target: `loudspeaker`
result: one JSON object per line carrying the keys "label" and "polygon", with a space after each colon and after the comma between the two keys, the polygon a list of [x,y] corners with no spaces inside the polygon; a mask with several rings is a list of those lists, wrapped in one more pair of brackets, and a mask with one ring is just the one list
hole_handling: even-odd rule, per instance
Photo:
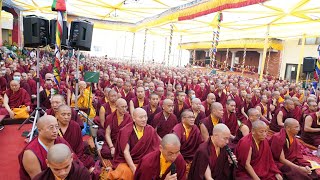
{"label": "loudspeaker", "polygon": [[93,28],[93,24],[87,21],[72,21],[71,23],[71,27],[69,41],[69,45],[74,48],[81,50],[90,51],[91,47],[92,36]]}
{"label": "loudspeaker", "polygon": [[[53,47],[55,46],[56,40],[56,24],[57,20],[54,19],[50,21],[50,46]],[[63,21],[63,33],[61,43],[61,47],[62,49],[66,49],[67,47],[68,31],[67,22],[65,21]]]}
{"label": "loudspeaker", "polygon": [[303,73],[307,73],[314,72],[315,67],[316,63],[316,60],[318,59],[311,57],[305,57],[303,60]]}
{"label": "loudspeaker", "polygon": [[49,42],[49,21],[41,17],[38,17],[34,15],[30,15],[32,16],[27,16],[23,18],[23,24],[24,46],[27,47],[35,47],[44,46],[48,44]]}

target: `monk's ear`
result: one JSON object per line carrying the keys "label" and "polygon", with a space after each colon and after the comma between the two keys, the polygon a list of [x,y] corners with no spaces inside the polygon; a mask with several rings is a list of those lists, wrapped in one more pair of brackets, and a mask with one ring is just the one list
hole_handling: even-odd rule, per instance
{"label": "monk's ear", "polygon": [[159,148],[160,152],[164,151],[163,150],[163,148],[161,144],[160,143]]}
{"label": "monk's ear", "polygon": [[47,167],[49,167],[49,163],[47,159],[45,161],[47,165]]}

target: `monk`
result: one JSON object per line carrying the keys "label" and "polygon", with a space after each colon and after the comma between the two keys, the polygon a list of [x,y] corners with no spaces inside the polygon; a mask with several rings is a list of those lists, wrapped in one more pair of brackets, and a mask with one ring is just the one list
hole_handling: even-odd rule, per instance
{"label": "monk", "polygon": [[241,97],[236,93],[238,93],[238,89],[234,86],[233,85],[230,89],[230,94],[228,96],[228,100],[231,99],[233,99],[236,103],[236,113],[238,114],[241,109],[240,107],[242,104],[243,103]]}
{"label": "monk", "polygon": [[162,109],[161,108],[159,105],[159,100],[160,100],[158,95],[154,93],[153,93],[149,95],[150,103],[148,105],[144,106],[143,105],[143,109],[147,112],[148,119],[148,123],[147,121],[148,124],[153,121],[154,117],[157,113],[161,112]]}
{"label": "monk", "polygon": [[204,112],[202,111],[201,110],[201,105],[202,107],[201,100],[198,98],[194,98],[191,103],[191,108],[188,110],[191,110],[193,113],[196,119],[195,118],[195,123],[199,128],[200,122],[201,120],[205,118],[206,118],[206,116]]}
{"label": "monk", "polygon": [[163,102],[163,110],[155,115],[153,121],[149,123],[156,130],[158,134],[161,138],[165,135],[170,133],[175,125],[178,124],[178,121],[176,117],[173,113],[173,110],[174,106],[173,101],[169,99],[165,99]]}
{"label": "monk", "polygon": [[291,112],[294,108],[294,104],[292,100],[290,99],[286,99],[288,100],[285,100],[282,107],[281,107],[277,110],[276,111],[270,124],[270,128],[272,131],[279,132],[280,130],[284,125],[284,120],[292,117],[292,113]]}
{"label": "monk", "polygon": [[295,97],[292,97],[292,101],[294,102],[294,109],[292,111],[292,117],[297,120],[298,120],[299,124],[300,122],[300,127],[304,127],[303,126],[302,122],[303,123],[302,115],[303,117],[302,111],[302,107],[300,101],[297,97],[293,96]]}
{"label": "monk", "polygon": [[19,173],[21,180],[29,180],[33,178],[42,171],[46,169],[47,165],[45,161],[47,154],[49,148],[56,144],[62,143],[70,146],[67,141],[60,137],[58,135],[59,126],[56,118],[50,115],[45,115],[38,119],[37,126],[39,135],[30,142],[28,144],[22,151],[18,156],[20,167]]}
{"label": "monk", "polygon": [[199,145],[203,142],[200,130],[198,128],[195,124],[195,116],[192,111],[188,110],[185,110],[181,115],[181,123],[178,124],[174,127],[172,132],[176,134],[181,142],[181,146],[180,151],[185,161],[188,163],[192,162],[193,157]]}
{"label": "monk", "polygon": [[261,114],[256,108],[252,108],[248,110],[248,120],[247,120],[243,123],[248,127],[248,131],[246,135],[250,133],[252,129],[252,123],[256,121],[261,120],[260,117],[261,119]]}
{"label": "monk", "polygon": [[[168,134],[163,137],[161,142],[159,150],[150,153],[143,157],[138,166],[134,176],[135,180],[147,179],[164,180],[169,179],[184,180],[186,179],[185,175],[186,169],[186,163],[180,153],[181,144],[178,138],[175,134]],[[171,171],[174,164],[176,169],[173,175]]]}
{"label": "monk", "polygon": [[[318,105],[315,99],[314,101],[310,101],[307,103],[307,107],[309,107],[303,111],[302,113],[302,117],[304,120],[306,116],[310,114],[318,111]],[[313,99],[312,97],[311,99]]]}
{"label": "monk", "polygon": [[46,162],[48,168],[43,171],[34,178],[33,180],[54,180],[58,179],[79,180],[89,180],[90,178],[90,174],[87,169],[76,161],[73,161],[72,153],[67,145],[63,144],[55,144],[48,150]]}
{"label": "monk", "polygon": [[[230,131],[226,125],[219,123],[213,128],[212,135],[207,141],[201,144],[196,152],[194,157],[192,163],[189,173],[188,180],[211,180],[215,179],[220,180],[232,180],[233,174],[232,176],[233,167],[229,165],[231,164],[226,150],[226,146],[228,143],[231,135]],[[233,158],[236,162],[236,159],[233,155]]]}
{"label": "monk", "polygon": [[254,108],[256,106],[260,103],[261,96],[261,93],[260,89],[256,88],[253,90],[253,94],[251,102]]}
{"label": "monk", "polygon": [[309,162],[303,159],[303,155],[301,152],[301,147],[299,142],[297,141],[296,136],[300,130],[300,126],[298,120],[291,118],[287,118],[284,123],[284,128],[281,129],[280,132],[274,134],[270,140],[270,146],[273,156],[278,168],[280,169],[286,179],[295,179],[300,180],[298,179],[308,180],[317,179],[319,178],[315,171],[311,171]]}
{"label": "monk", "polygon": [[104,127],[106,127],[105,132],[105,142],[102,147],[101,154],[103,158],[107,159],[111,159],[114,155],[116,145],[119,132],[121,128],[122,128],[133,121],[130,115],[127,111],[128,106],[126,100],[121,98],[119,98],[116,102],[116,111],[111,114],[107,116]]}
{"label": "monk", "polygon": [[186,99],[185,97],[185,102],[189,108],[190,106],[191,108],[191,103],[192,99],[196,97],[195,95],[195,91],[193,90],[188,90],[187,95]]}
{"label": "monk", "polygon": [[214,94],[215,93],[210,93],[207,95],[207,99],[206,100],[202,102],[202,104],[205,110],[205,113],[206,117],[210,115],[211,111],[211,107],[212,103],[216,102],[216,98]]}
{"label": "monk", "polygon": [[252,123],[252,132],[248,135],[242,138],[237,145],[235,150],[235,154],[238,160],[238,167],[235,172],[236,180],[259,179],[265,179],[282,180],[281,171],[277,167],[273,159],[269,144],[266,138],[268,129],[266,124],[262,121],[256,121]]}
{"label": "monk", "polygon": [[[57,114],[58,108],[61,104],[62,105],[66,104],[65,99],[62,95],[58,94],[56,94],[52,96],[50,101],[51,105],[51,108],[46,110],[46,114],[49,115],[55,116],[56,112]],[[79,124],[80,128],[83,128],[84,126],[83,121],[80,117],[76,110],[72,109],[71,110],[71,119]]]}
{"label": "monk", "polygon": [[149,104],[149,102],[147,98],[145,96],[145,91],[143,87],[138,87],[136,90],[136,97],[134,97],[134,98],[130,100],[129,107],[131,108],[129,109],[131,116],[132,114],[134,109],[140,107],[140,108],[144,106]]}
{"label": "monk", "polygon": [[81,130],[79,126],[75,121],[71,121],[71,113],[72,115],[71,108],[67,105],[60,105],[58,109],[56,116],[60,128],[58,132],[58,135],[66,140],[70,145],[72,149],[83,164],[86,167],[92,172],[95,163],[92,157],[89,152],[88,146],[85,146],[84,141],[83,143],[82,137]]}
{"label": "monk", "polygon": [[242,122],[246,120],[247,118],[248,120],[247,112],[250,108],[254,108],[256,106],[253,106],[252,102],[251,104],[252,96],[252,95],[248,93],[248,94],[245,95],[245,100],[241,106],[240,110],[241,114],[240,114],[236,117]]}
{"label": "monk", "polygon": [[14,110],[21,108],[21,106],[24,106],[23,111],[28,114],[31,110],[30,108],[31,104],[31,100],[30,96],[27,92],[27,91],[22,88],[20,88],[20,85],[18,81],[14,80],[13,79],[10,83],[10,89],[7,89],[5,92],[3,100],[3,105],[1,105],[5,108],[0,108],[0,114],[3,115],[9,115],[11,119],[12,118],[19,117],[19,114],[17,114],[18,112]]}
{"label": "monk", "polygon": [[123,87],[120,91],[121,97],[127,101],[127,104],[129,104],[131,99],[133,99],[135,96],[131,89],[132,89],[132,86],[130,82],[125,82]]}
{"label": "monk", "polygon": [[85,81],[80,81],[79,84],[79,89],[80,95],[78,97],[78,102],[77,102],[79,110],[80,109],[88,109],[88,112],[85,113],[88,113],[89,118],[94,118],[96,114],[95,108],[94,108],[92,103],[93,99],[93,97],[92,92],[91,92],[87,89],[87,85]]}
{"label": "monk", "polygon": [[106,87],[103,91],[103,96],[99,98],[97,103],[96,108],[98,111],[97,110],[97,115],[99,118],[100,109],[102,106],[104,104],[109,102],[109,98],[108,95],[111,89],[111,88]]}
{"label": "monk", "polygon": [[54,82],[52,75],[54,74],[48,73],[45,76],[45,82],[43,88],[43,90],[39,92],[40,101],[40,105],[42,109],[46,110],[51,108],[50,97],[51,99],[51,89],[53,88]]}
{"label": "monk", "polygon": [[224,107],[225,107],[227,99],[227,96],[225,92],[225,85],[223,84],[219,84],[218,87],[219,88],[215,91],[216,101],[221,103],[223,106]]}
{"label": "monk", "polygon": [[209,135],[210,137],[212,135],[212,131],[215,125],[216,125],[223,122],[223,113],[224,115],[223,106],[218,102],[214,102],[211,107],[211,114],[207,117],[201,120],[200,127],[201,132],[202,136],[205,141],[209,139]]}
{"label": "monk", "polygon": [[155,130],[151,126],[147,125],[147,113],[141,108],[136,108],[133,112],[133,123],[128,124],[120,130],[117,141],[114,158],[112,163],[115,170],[108,173],[108,178],[112,180],[113,179],[133,179],[136,169],[136,164],[138,164],[145,155],[158,149],[160,143],[159,138]]}
{"label": "monk", "polygon": [[305,119],[304,125],[301,136],[303,141],[314,146],[316,146],[320,145],[320,127],[319,122],[320,116],[320,112],[318,111],[319,112],[312,113],[308,115]]}
{"label": "monk", "polygon": [[268,105],[268,101],[269,101],[266,95],[262,95],[261,97],[261,101],[254,107],[260,112],[261,116],[261,119],[265,122],[269,124],[271,119],[272,119],[272,117],[270,109],[270,105]]}
{"label": "monk", "polygon": [[174,102],[174,113],[180,123],[180,116],[181,114],[184,110],[189,108],[189,107],[185,101],[186,94],[183,92],[177,92],[176,99]]}
{"label": "monk", "polygon": [[116,91],[114,90],[110,90],[108,94],[108,102],[101,105],[99,112],[100,126],[101,124],[102,128],[106,128],[104,126],[106,117],[112,113],[115,112],[116,108],[116,102],[118,98],[118,95]]}

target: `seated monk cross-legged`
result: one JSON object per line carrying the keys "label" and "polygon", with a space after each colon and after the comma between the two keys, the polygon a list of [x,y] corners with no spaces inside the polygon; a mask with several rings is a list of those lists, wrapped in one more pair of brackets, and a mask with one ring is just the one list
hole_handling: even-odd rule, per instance
{"label": "seated monk cross-legged", "polygon": [[[215,179],[220,180],[233,180],[233,166],[231,166],[232,161],[228,156],[228,154],[226,150],[226,146],[229,142],[230,136],[231,138],[231,133],[229,129],[225,124],[220,123],[215,125],[213,129],[212,136],[205,142],[201,144],[196,152],[189,172],[188,179],[191,180],[211,180]],[[232,154],[232,159],[236,160],[235,156]]]}
{"label": "seated monk cross-legged", "polygon": [[63,144],[54,144],[48,151],[46,162],[48,168],[43,171],[34,178],[33,180],[54,180],[58,179],[79,180],[89,180],[90,178],[90,174],[88,170],[82,165],[77,161],[73,161],[72,153],[67,145]]}
{"label": "seated monk cross-legged", "polygon": [[181,143],[181,146],[180,151],[182,155],[187,163],[191,163],[194,155],[200,144],[203,142],[202,137],[200,131],[196,125],[195,124],[195,117],[192,111],[188,110],[184,110],[181,115],[181,123],[177,124],[173,129],[173,133],[175,133],[178,137]]}
{"label": "seated monk cross-legged", "polygon": [[121,129],[127,125],[127,124],[132,123],[132,119],[130,114],[127,112],[128,106],[126,100],[122,98],[119,98],[116,102],[116,111],[111,114],[107,116],[104,127],[106,127],[106,131],[105,136],[106,141],[103,145],[101,151],[101,156],[105,159],[112,159],[114,155],[118,136],[120,129]]}
{"label": "seated monk cross-legged", "polygon": [[[148,179],[149,180],[153,179],[156,180],[186,180],[185,174],[186,170],[186,163],[180,153],[180,149],[181,145],[178,137],[174,134],[166,134],[162,139],[161,144],[159,149],[144,156],[138,165],[137,169],[135,173],[134,178],[136,180]],[[176,166],[176,173],[171,174],[172,166]]]}
{"label": "seated monk cross-legged", "polygon": [[112,180],[115,179],[124,179],[129,180],[133,179],[134,174],[136,170],[136,166],[141,160],[145,155],[158,149],[159,148],[160,140],[156,132],[153,127],[147,125],[147,115],[146,111],[141,108],[137,108],[133,111],[133,115],[132,117],[134,122],[128,124],[120,130],[117,141],[114,157],[112,163],[115,170],[111,171],[107,174],[107,178]]}
{"label": "seated monk cross-legged", "polygon": [[236,180],[266,179],[275,180],[282,180],[281,171],[277,167],[273,159],[269,144],[266,138],[268,129],[267,125],[263,121],[259,120],[252,123],[252,132],[243,138],[239,141],[235,150],[235,154],[239,163],[238,162],[238,167],[235,171]]}
{"label": "seated monk cross-legged", "polygon": [[297,135],[300,129],[299,122],[295,119],[289,118],[284,121],[284,128],[280,130],[280,132],[274,134],[269,142],[273,157],[278,167],[282,172],[285,179],[300,180],[300,179],[307,180],[315,180],[319,178],[315,171],[311,171],[309,162],[303,159],[303,155],[301,151],[301,147],[295,136]]}
{"label": "seated monk cross-legged", "polygon": [[66,140],[70,145],[72,149],[83,164],[86,167],[92,172],[93,169],[95,164],[94,160],[89,151],[89,146],[84,144],[82,137],[80,126],[74,121],[71,120],[71,108],[67,105],[60,105],[58,109],[56,116],[60,128],[58,132],[58,135]]}

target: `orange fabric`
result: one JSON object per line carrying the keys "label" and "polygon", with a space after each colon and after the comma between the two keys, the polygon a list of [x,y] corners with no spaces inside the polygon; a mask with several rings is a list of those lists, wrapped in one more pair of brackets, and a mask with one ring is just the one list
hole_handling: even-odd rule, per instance
{"label": "orange fabric", "polygon": [[185,130],[186,139],[188,139],[191,129],[192,128],[187,128],[184,124],[183,126]]}
{"label": "orange fabric", "polygon": [[211,119],[214,126],[218,124],[219,123],[219,119],[216,118],[211,115]]}
{"label": "orange fabric", "polygon": [[142,107],[144,105],[144,101],[141,102],[138,100],[139,107]]}
{"label": "orange fabric", "polygon": [[107,179],[112,180],[133,180],[134,176],[131,170],[127,164],[125,163],[120,163],[115,170],[110,171],[107,176]]}
{"label": "orange fabric", "polygon": [[171,162],[167,161],[164,157],[162,153],[161,152],[160,159],[160,177],[162,177],[162,176],[170,166],[171,164]]}

